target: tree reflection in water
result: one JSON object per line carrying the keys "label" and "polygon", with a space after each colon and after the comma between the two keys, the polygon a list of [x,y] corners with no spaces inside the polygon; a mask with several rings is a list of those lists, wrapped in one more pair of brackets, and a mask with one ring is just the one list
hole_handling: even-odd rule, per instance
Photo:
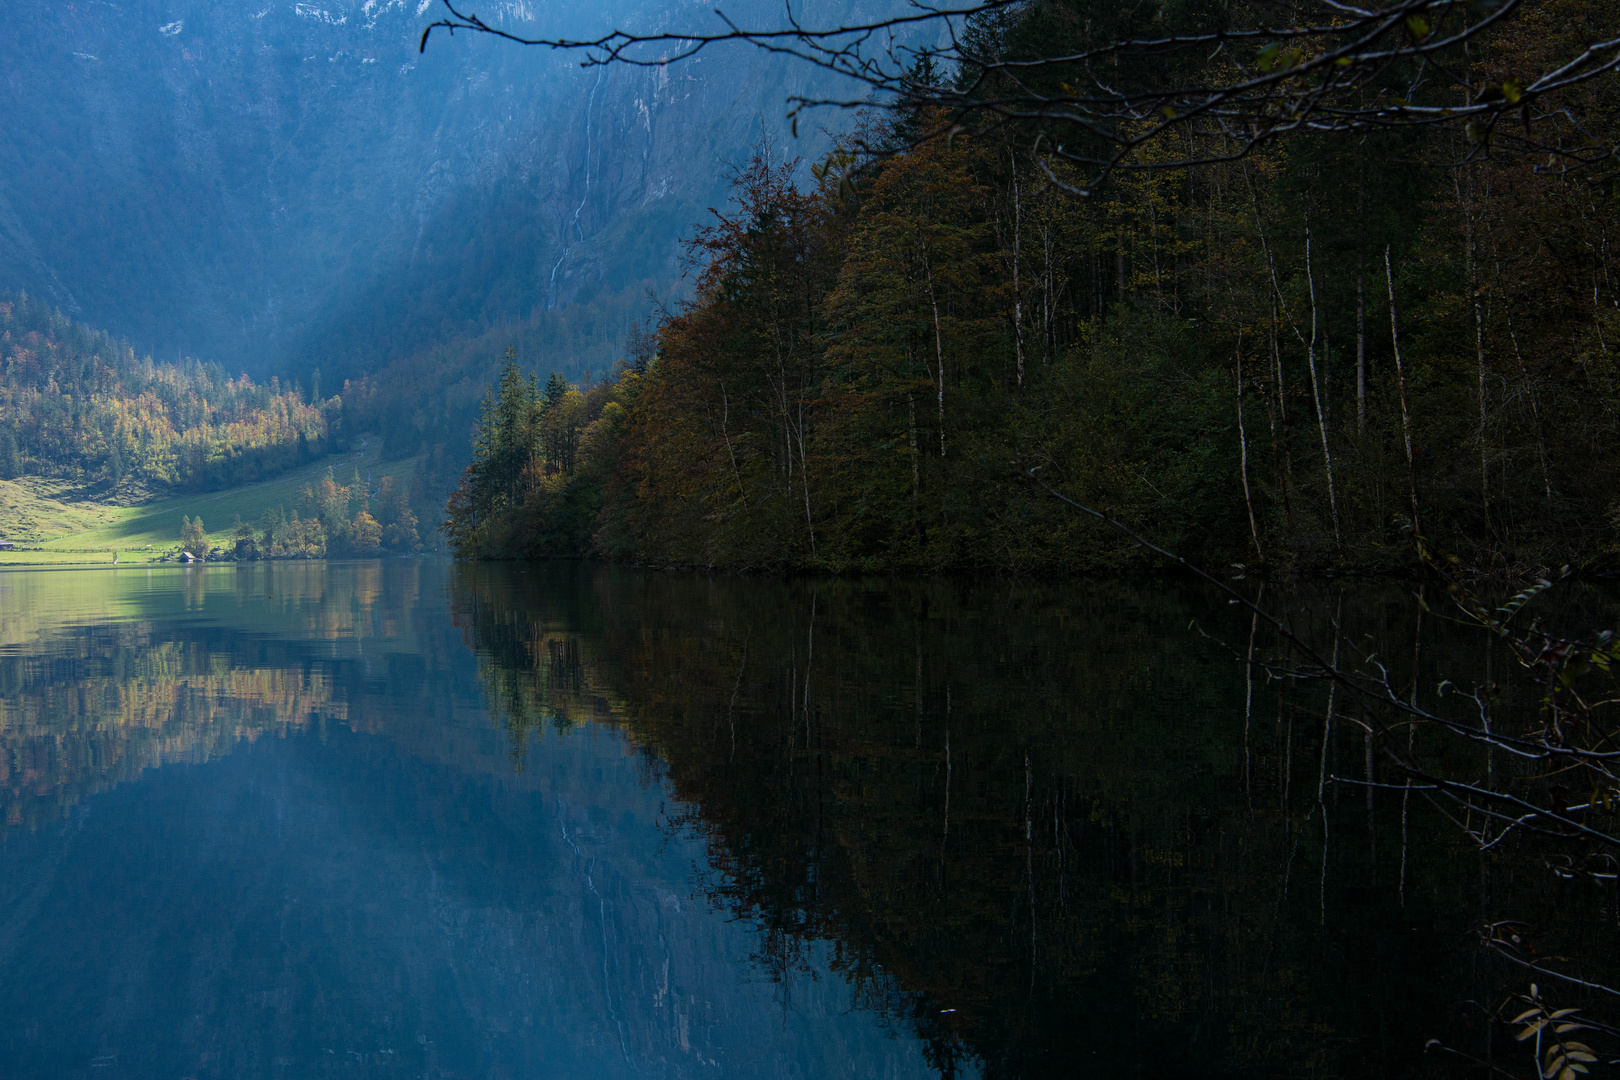
{"label": "tree reflection in water", "polygon": [[[1150,1075],[1420,1076],[1450,1067],[1422,1049],[1430,1037],[1499,1056],[1509,1044],[1483,1017],[1524,979],[1477,949],[1477,928],[1502,911],[1541,919],[1592,956],[1613,956],[1613,898],[1585,883],[1559,884],[1505,851],[1486,861],[1427,807],[1319,780],[1360,770],[1366,752],[1360,731],[1335,731],[1324,749],[1321,691],[1262,680],[1252,664],[1252,622],[1207,591],[1163,583],[1089,582],[1054,588],[938,581],[781,581],[689,576],[556,564],[460,567],[452,601],[522,765],[539,725],[603,721],[625,729],[687,807],[677,826],[705,837],[720,875],[705,880],[712,902],[763,927],[761,964],[778,976],[800,964],[810,942],[828,942],[865,1003],[920,1035],[942,1075],[973,1062],[989,1076]],[[1288,596],[1289,615],[1304,627],[1340,611],[1351,636],[1431,684],[1483,672],[1481,637],[1432,621],[1425,627],[1400,589]]]}

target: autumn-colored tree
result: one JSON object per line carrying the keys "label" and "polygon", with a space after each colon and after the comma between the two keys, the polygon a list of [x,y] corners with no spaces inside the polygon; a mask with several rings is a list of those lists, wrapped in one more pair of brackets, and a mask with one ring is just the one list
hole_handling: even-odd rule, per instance
{"label": "autumn-colored tree", "polygon": [[380,546],[382,537],[382,528],[373,516],[365,509],[360,509],[350,524],[350,543],[355,553],[362,555],[374,554]]}
{"label": "autumn-colored tree", "polygon": [[[1089,569],[1126,566],[1146,557],[1107,528],[1067,513],[1027,472],[1196,559],[1289,569],[1410,567],[1414,529],[1481,569],[1620,560],[1620,378],[1612,359],[1620,318],[1613,236],[1620,222],[1603,148],[1620,143],[1620,90],[1605,76],[1532,98],[1516,77],[1615,36],[1613,5],[1560,0],[1529,6],[1450,56],[1447,78],[1422,81],[1409,107],[1438,108],[1525,93],[1520,125],[1555,125],[1563,104],[1586,126],[1590,169],[1521,154],[1499,129],[1434,134],[1410,127],[1351,140],[1312,134],[1250,146],[1236,133],[1184,125],[1185,143],[1157,137],[1124,148],[1108,184],[1079,199],[1081,173],[1026,138],[1048,120],[915,141],[956,121],[909,98],[802,176],[765,146],[736,174],[731,204],[695,234],[688,252],[698,273],[693,301],[663,317],[654,348],[640,338],[615,385],[585,393],[583,421],[554,404],[519,482],[530,509],[509,518],[480,554],[574,551],[644,562],[764,567]],[[1058,5],[1039,5],[973,23],[974,49],[1011,58],[1099,32]],[[1177,55],[1185,74],[1225,80],[1305,59],[1310,40],[1297,53]],[[1153,77],[1139,56],[1121,77]],[[589,530],[577,522],[592,500],[600,507]],[[551,517],[567,490],[567,530]]]}
{"label": "autumn-colored tree", "polygon": [[266,387],[243,375],[231,379],[219,365],[198,362],[160,363],[138,358],[128,346],[65,318],[55,309],[27,295],[0,295],[0,460],[7,476],[30,474],[120,485],[127,477],[151,488],[211,489],[264,479],[323,454],[343,425],[340,399],[307,402],[274,379]]}
{"label": "autumn-colored tree", "polygon": [[797,162],[781,160],[769,144],[762,144],[734,180],[730,206],[694,234],[687,255],[699,272],[695,300],[661,326],[657,358],[628,395],[627,441],[612,499],[629,514],[623,528],[609,528],[608,545],[650,543],[660,559],[705,563],[719,557],[760,565],[816,555],[816,506],[809,470],[810,447],[814,440],[823,299],[838,269],[838,227],[825,176],[815,189],[804,191],[793,180]]}

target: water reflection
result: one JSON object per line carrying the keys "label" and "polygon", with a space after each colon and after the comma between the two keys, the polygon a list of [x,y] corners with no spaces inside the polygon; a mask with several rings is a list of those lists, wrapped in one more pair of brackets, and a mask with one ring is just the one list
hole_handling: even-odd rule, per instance
{"label": "water reflection", "polygon": [[358,565],[337,576],[308,565],[73,573],[12,573],[0,578],[0,731],[7,752],[0,754],[0,811],[9,825],[41,826],[86,795],[160,764],[184,761],[199,763],[265,733],[286,734],[320,718],[348,719],[346,696],[334,693],[331,667],[312,660],[363,657],[367,639],[409,649],[402,634],[416,608],[420,571],[413,566],[391,567],[385,601],[381,566]]}
{"label": "water reflection", "polygon": [[[3,1077],[414,1075],[486,1077],[615,1076],[1398,1076],[1445,1072],[1422,1048],[1433,1036],[1495,1054],[1477,1008],[1517,983],[1474,947],[1476,926],[1505,910],[1558,923],[1594,957],[1615,956],[1613,899],[1508,858],[1487,862],[1397,797],[1321,782],[1374,767],[1358,732],[1323,740],[1322,702],[1245,668],[1255,625],[1194,588],[1090,582],[1056,589],[932,582],[773,581],[675,576],[566,564],[519,568],[383,562],[0,574],[0,1036]],[[1490,653],[1465,634],[1418,618],[1396,589],[1287,597],[1299,626],[1337,618],[1419,684],[1489,672]]]}
{"label": "water reflection", "polygon": [[[1247,663],[1257,626],[1215,596],[1163,584],[1081,583],[1059,590],[936,583],[822,581],[779,583],[563,568],[527,572],[468,566],[458,576],[457,617],[481,651],[490,696],[505,710],[516,756],[549,723],[608,718],[666,770],[688,835],[702,839],[723,875],[709,889],[712,901],[765,927],[761,965],[784,979],[816,948],[829,948],[868,1006],[917,1036],[940,1073],[981,1067],[987,1075],[1385,1076],[1445,1072],[1448,1063],[1423,1055],[1428,1039],[1496,1054],[1483,1012],[1528,980],[1478,954],[1476,928],[1504,912],[1553,924],[1585,957],[1613,957],[1614,896],[1585,883],[1565,889],[1532,861],[1482,860],[1420,801],[1326,782],[1332,776],[1380,779],[1364,737],[1345,729],[1323,744],[1325,706],[1315,692],[1260,678]],[[1296,592],[1278,601],[1301,629],[1337,620],[1407,684],[1492,677],[1489,642],[1432,618],[1426,626],[1403,589]]]}
{"label": "water reflection", "polygon": [[0,582],[4,703],[0,741],[11,826],[0,847],[0,1073],[7,1077],[411,1075],[460,1076],[916,1076],[928,1073],[919,1047],[858,1008],[827,947],[812,949],[789,978],[775,983],[752,965],[760,934],[704,903],[705,848],[671,829],[669,793],[658,769],[611,725],[545,734],[517,774],[505,733],[490,722],[476,662],[447,616],[443,568],[412,564],[5,575]]}

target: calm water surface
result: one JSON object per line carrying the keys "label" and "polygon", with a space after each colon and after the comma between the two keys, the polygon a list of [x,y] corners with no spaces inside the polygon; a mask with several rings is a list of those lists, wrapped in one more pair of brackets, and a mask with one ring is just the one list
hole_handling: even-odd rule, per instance
{"label": "calm water surface", "polygon": [[[1473,928],[1510,893],[1451,832],[1402,830],[1400,806],[1335,787],[1318,797],[1320,774],[1362,768],[1360,738],[1323,742],[1314,722],[1188,622],[1243,651],[1251,623],[1197,589],[1093,583],[1052,590],[989,584],[708,579],[565,564],[524,569],[393,562],[0,573],[0,1077],[540,1077],[1300,1076],[1439,1074],[1424,1041],[1468,1038],[1467,1001],[1497,993],[1502,980],[1471,947]],[[1357,616],[1404,656],[1422,641],[1401,604],[1364,596]]]}

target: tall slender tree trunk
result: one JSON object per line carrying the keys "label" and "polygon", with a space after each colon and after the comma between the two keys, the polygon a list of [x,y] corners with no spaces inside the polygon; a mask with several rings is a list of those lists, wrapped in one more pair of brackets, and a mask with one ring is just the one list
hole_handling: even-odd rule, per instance
{"label": "tall slender tree trunk", "polygon": [[728,452],[739,494],[739,499],[746,501],[746,495],[740,475],[732,443],[729,437],[728,423],[729,419],[729,402],[723,379],[718,382],[722,391],[723,410],[722,417],[722,433]]}
{"label": "tall slender tree trunk", "polygon": [[793,496],[793,440],[791,414],[788,403],[788,391],[779,316],[773,310],[773,342],[777,370],[776,387],[784,444],[784,477],[786,484],[786,497],[791,504]]}
{"label": "tall slender tree trunk", "polygon": [[1478,430],[1482,510],[1484,514],[1487,530],[1491,530],[1491,521],[1489,487],[1486,376],[1483,328],[1484,318],[1478,271],[1478,254],[1475,179],[1474,167],[1469,166],[1465,176],[1466,244],[1468,264],[1468,272],[1474,319],[1477,370]]}
{"label": "tall slender tree trunk", "polygon": [[1049,365],[1056,345],[1053,310],[1055,302],[1055,276],[1053,270],[1053,260],[1054,242],[1050,226],[1042,223],[1043,277],[1043,367]]}
{"label": "tall slender tree trunk", "polygon": [[1248,473],[1248,459],[1243,407],[1242,340],[1240,334],[1236,358],[1236,396],[1237,420],[1240,439],[1240,470],[1247,514],[1257,558],[1261,563],[1265,561],[1259,537]]}
{"label": "tall slender tree trunk", "polygon": [[[1264,226],[1257,192],[1251,179],[1245,169],[1245,176],[1255,216],[1256,225],[1271,285],[1270,296],[1271,307],[1269,333],[1272,355],[1278,417],[1281,425],[1281,452],[1279,456],[1279,484],[1287,523],[1292,526],[1291,501],[1289,491],[1292,481],[1290,429],[1287,407],[1285,379],[1280,349],[1279,332],[1281,296],[1278,285],[1274,259]],[[1273,429],[1274,454],[1276,453],[1277,434],[1275,423]]]}
{"label": "tall slender tree trunk", "polygon": [[917,430],[915,394],[908,390],[909,448],[912,470],[912,484],[913,524],[917,542],[921,545],[920,486],[920,453]]}
{"label": "tall slender tree trunk", "polygon": [[931,267],[931,261],[925,249],[924,254],[924,262],[928,291],[932,312],[936,352],[937,405],[938,411],[940,456],[942,461],[946,455],[945,404],[945,368],[943,356],[942,333],[939,309]]}
{"label": "tall slender tree trunk", "polygon": [[1366,425],[1366,357],[1365,306],[1365,271],[1363,258],[1362,265],[1358,266],[1357,283],[1357,298],[1356,381],[1357,413],[1357,436],[1364,436]]}
{"label": "tall slender tree trunk", "polygon": [[1276,483],[1284,510],[1285,520],[1290,527],[1292,524],[1291,509],[1288,497],[1285,470],[1280,445],[1277,418],[1272,396],[1265,397]]}
{"label": "tall slender tree trunk", "polygon": [[1333,467],[1323,396],[1319,390],[1316,359],[1316,348],[1319,321],[1312,258],[1312,237],[1307,227],[1306,238],[1306,266],[1312,316],[1311,334],[1307,349],[1308,363],[1312,386],[1313,401],[1319,425],[1332,521],[1336,544],[1342,548],[1343,542],[1336,496]]}
{"label": "tall slender tree trunk", "polygon": [[1356,350],[1357,438],[1365,436],[1366,420],[1366,388],[1365,265],[1365,182],[1363,174],[1358,189],[1358,224],[1357,247],[1356,310],[1357,329]]}
{"label": "tall slender tree trunk", "polygon": [[1515,355],[1526,389],[1526,395],[1530,403],[1536,431],[1538,458],[1543,478],[1546,500],[1549,512],[1553,509],[1553,494],[1550,482],[1550,473],[1544,426],[1539,407],[1539,395],[1529,375],[1516,334],[1509,305],[1507,316],[1507,323]]}
{"label": "tall slender tree trunk", "polygon": [[1014,219],[1013,224],[1013,254],[1014,318],[1017,388],[1021,390],[1024,382],[1025,364],[1025,353],[1023,319],[1023,301],[1021,279],[1021,190],[1015,164],[1013,172]]}
{"label": "tall slender tree trunk", "polygon": [[1393,283],[1393,275],[1390,248],[1386,245],[1385,258],[1391,321],[1392,346],[1396,368],[1403,433],[1409,478],[1413,531],[1421,536],[1419,502],[1415,474],[1415,460],[1404,368],[1399,346],[1397,309]]}
{"label": "tall slender tree trunk", "polygon": [[817,547],[813,524],[807,467],[807,451],[805,433],[806,424],[802,396],[797,427],[801,473],[801,483],[807,527],[807,535],[809,540],[812,558],[817,557]]}

